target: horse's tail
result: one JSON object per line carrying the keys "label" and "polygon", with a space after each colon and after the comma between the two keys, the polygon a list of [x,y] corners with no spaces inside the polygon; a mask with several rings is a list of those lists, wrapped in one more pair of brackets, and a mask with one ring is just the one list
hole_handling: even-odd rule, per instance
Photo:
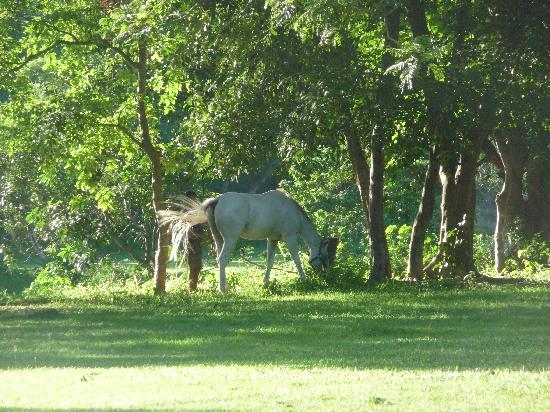
{"label": "horse's tail", "polygon": [[203,204],[206,210],[207,214],[208,222],[211,233],[215,241],[216,247],[216,253],[218,254],[222,251],[217,249],[219,245],[223,245],[223,239],[215,220],[215,216],[214,212],[218,202],[218,198],[208,200]]}
{"label": "horse's tail", "polygon": [[175,260],[177,257],[177,252],[181,245],[185,254],[189,247],[189,235],[194,225],[200,224],[209,221],[209,210],[214,209],[210,206],[217,204],[217,199],[208,199],[202,203],[197,200],[190,197],[185,196],[178,199],[178,203],[172,203],[183,210],[161,210],[157,214],[159,226],[167,226],[171,232],[172,244],[172,250],[170,259]]}

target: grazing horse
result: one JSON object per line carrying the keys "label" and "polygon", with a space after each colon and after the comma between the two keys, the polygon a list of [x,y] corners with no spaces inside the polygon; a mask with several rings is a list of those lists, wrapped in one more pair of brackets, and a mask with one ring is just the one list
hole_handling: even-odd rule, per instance
{"label": "grazing horse", "polygon": [[211,231],[215,241],[219,271],[219,288],[221,292],[227,292],[227,284],[225,270],[233,250],[239,238],[254,240],[267,239],[267,267],[264,278],[264,284],[268,283],[278,241],[282,240],[286,243],[301,279],[305,278],[298,252],[298,238],[301,237],[308,245],[310,258],[309,262],[316,272],[331,266],[334,260],[339,239],[335,238],[321,238],[303,208],[282,189],[277,189],[261,194],[253,194],[229,192],[200,203],[188,197],[181,198],[182,211],[163,210],[159,212],[160,225],[169,225],[172,232],[173,247],[172,256],[173,259],[181,242],[185,246],[188,233],[193,225],[208,222]]}

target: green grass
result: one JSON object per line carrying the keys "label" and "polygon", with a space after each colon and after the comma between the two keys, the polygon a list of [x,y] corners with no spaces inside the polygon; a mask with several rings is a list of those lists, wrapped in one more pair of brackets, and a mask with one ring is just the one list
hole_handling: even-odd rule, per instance
{"label": "green grass", "polygon": [[356,292],[302,292],[231,294],[223,296],[207,291],[191,296],[176,287],[162,298],[143,292],[124,293],[116,289],[78,290],[51,304],[0,305],[0,410],[396,410],[550,410],[550,289],[547,285],[457,288],[387,285]]}

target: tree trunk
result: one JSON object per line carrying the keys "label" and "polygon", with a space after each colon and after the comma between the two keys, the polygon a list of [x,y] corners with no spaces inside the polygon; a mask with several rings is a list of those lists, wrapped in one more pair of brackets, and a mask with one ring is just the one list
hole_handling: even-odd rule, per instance
{"label": "tree trunk", "polygon": [[460,279],[472,272],[477,273],[474,261],[473,246],[475,199],[475,181],[478,159],[483,141],[487,136],[483,133],[479,132],[470,138],[470,148],[462,151],[456,160],[448,162],[440,168],[440,178],[442,184],[441,217],[439,250],[437,255],[424,270],[430,278],[455,278]]}
{"label": "tree trunk", "polygon": [[349,132],[345,137],[349,156],[352,166],[361,200],[361,204],[364,212],[364,226],[368,234],[370,232],[369,223],[369,190],[370,182],[369,171],[370,169],[368,164],[359,138],[354,132]]}
{"label": "tree trunk", "polygon": [[540,153],[528,158],[526,172],[526,180],[528,200],[527,207],[528,214],[526,219],[529,235],[540,233],[547,242],[550,242],[550,168],[548,162],[548,154]]}
{"label": "tree trunk", "polygon": [[[435,190],[438,172],[436,154],[437,148],[434,143],[434,147],[430,151],[428,167],[426,173],[422,195],[418,211],[414,222],[409,245],[409,256],[407,270],[408,278],[412,280],[421,280],[423,276],[424,244],[427,228],[432,218],[433,214],[435,198]],[[443,122],[441,112],[441,108],[435,104],[436,98],[436,94],[437,82],[430,81],[429,84],[423,84],[422,88],[425,98],[427,108],[427,112],[429,136],[432,142],[439,141],[436,135],[439,123]],[[406,3],[407,7],[407,16],[414,38],[421,36],[425,36],[430,35],[427,22],[424,5],[420,0],[410,0]],[[427,79],[432,80],[431,76]]]}
{"label": "tree trunk", "polygon": [[383,281],[391,278],[391,266],[385,232],[384,215],[384,198],[383,194],[384,182],[384,141],[385,133],[378,130],[380,128],[375,128],[371,140],[371,168],[370,172],[369,211],[371,260],[371,271],[369,276],[369,280],[374,281]]}
{"label": "tree trunk", "polygon": [[433,215],[435,196],[435,191],[438,172],[435,149],[430,152],[428,168],[426,172],[423,190],[418,212],[413,225],[409,247],[409,254],[407,270],[408,278],[412,280],[421,280],[422,276],[424,253],[423,255],[425,235]]}
{"label": "tree trunk", "polygon": [[521,145],[520,136],[516,133],[512,132],[506,138],[496,137],[496,145],[497,151],[504,169],[504,182],[501,190],[497,195],[495,201],[497,210],[497,214],[494,239],[495,270],[499,273],[504,269],[505,265],[506,249],[510,249],[511,244],[506,245],[506,234],[514,221],[519,224],[518,228],[520,233],[524,234],[526,232],[525,221],[525,204],[522,193],[523,183],[523,176],[525,168],[525,157]]}
{"label": "tree trunk", "polygon": [[120,251],[128,253],[134,260],[146,270],[149,274],[153,274],[153,268],[150,264],[150,261],[147,260],[146,256],[139,253],[129,245],[127,243],[124,239],[116,235],[111,235],[112,239],[119,249]]}
{"label": "tree trunk", "polygon": [[[395,94],[395,79],[388,76],[383,78],[378,91],[380,102],[385,102],[381,106],[380,125],[375,127],[371,136],[371,165],[368,204],[370,234],[371,260],[371,271],[368,280],[375,281],[381,281],[391,278],[391,266],[385,230],[384,215],[384,171],[385,167],[384,152],[385,141],[388,131],[383,125],[385,119],[389,118],[392,111],[393,100],[391,96]],[[399,6],[387,5],[385,12],[385,23],[386,27],[384,48],[388,49],[396,47],[399,37],[401,11]],[[382,70],[387,69],[393,62],[393,56],[387,50],[382,57]]]}
{"label": "tree trunk", "polygon": [[[150,133],[146,107],[147,89],[147,50],[145,41],[141,39],[138,44],[138,62],[137,66],[138,76],[137,108],[140,127],[141,146],[149,158],[151,166],[151,184],[153,196],[152,196],[154,211],[157,213],[164,208],[163,201],[163,171],[161,161],[161,153],[153,146]],[[161,293],[165,291],[166,277],[166,272],[168,260],[168,250],[170,241],[167,228],[157,224],[159,232],[157,247],[155,256],[154,279],[154,289],[156,293]]]}
{"label": "tree trunk", "polygon": [[268,179],[272,177],[274,169],[281,165],[282,161],[277,156],[267,163],[267,164],[257,177],[256,181],[252,184],[250,188],[248,193],[254,194],[258,192]]}
{"label": "tree trunk", "polygon": [[412,32],[414,37],[416,37],[429,34],[425,12],[423,4],[420,0],[409,0],[406,2],[407,10],[407,18],[411,27]]}
{"label": "tree trunk", "polygon": [[[369,276],[370,279],[377,281],[386,279],[391,276],[391,267],[389,263],[389,254],[383,224],[383,215],[382,220],[375,221],[375,225],[379,225],[373,230],[371,217],[369,212],[371,203],[370,197],[371,175],[373,168],[370,168],[365,156],[360,140],[356,134],[350,131],[345,137],[349,156],[356,179],[358,189],[364,214],[364,226],[370,238],[371,258],[371,265],[373,265],[374,261],[383,263],[382,269],[377,268],[377,273],[381,273],[386,275],[379,278]],[[373,236],[381,232],[385,235],[382,238]],[[373,253],[383,253],[383,255],[377,255],[376,261],[373,257]],[[372,247],[375,242],[383,247]],[[383,195],[374,198],[383,200]],[[383,214],[383,205],[377,209],[381,210]],[[380,179],[380,176],[376,176],[375,179]],[[382,226],[380,229],[380,222]]]}

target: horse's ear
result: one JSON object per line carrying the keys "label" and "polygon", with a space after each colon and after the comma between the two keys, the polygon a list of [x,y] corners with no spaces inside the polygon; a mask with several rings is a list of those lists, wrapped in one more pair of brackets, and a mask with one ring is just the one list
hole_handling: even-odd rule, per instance
{"label": "horse's ear", "polygon": [[339,238],[329,238],[328,240],[327,251],[330,264],[332,265],[335,259],[338,243],[339,245]]}

